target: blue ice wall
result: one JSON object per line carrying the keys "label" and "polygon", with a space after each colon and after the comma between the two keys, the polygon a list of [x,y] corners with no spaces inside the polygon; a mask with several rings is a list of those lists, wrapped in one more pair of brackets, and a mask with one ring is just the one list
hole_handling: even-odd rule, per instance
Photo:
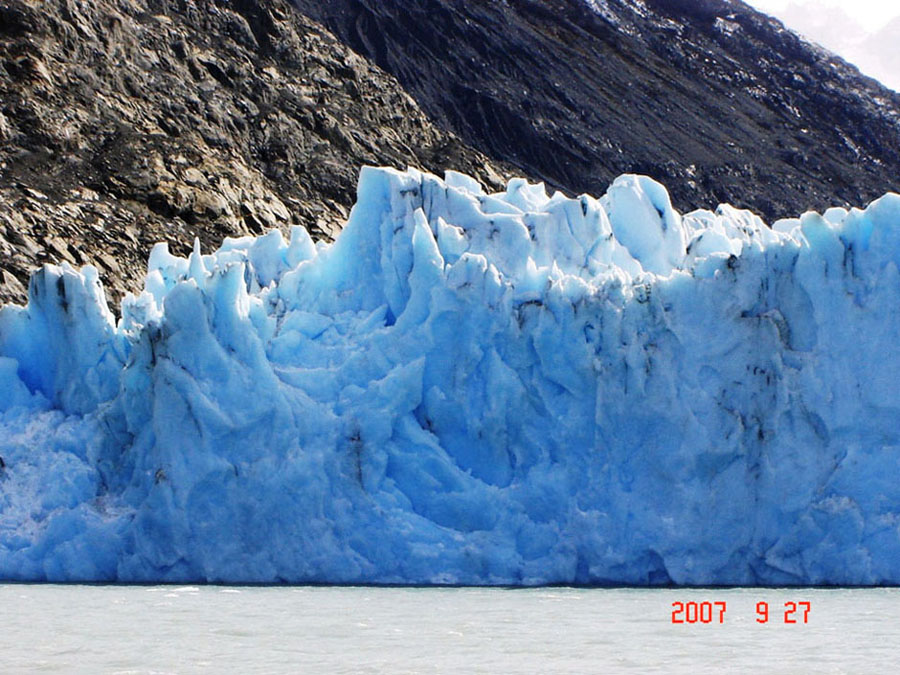
{"label": "blue ice wall", "polygon": [[118,325],[109,312],[94,268],[46,267],[31,279],[28,306],[0,309],[0,555],[0,579],[44,580],[536,584],[552,582],[655,584],[900,584],[900,195],[888,194],[863,211],[834,209],[766,226],[753,214],[728,207],[679,215],[663,187],[645,177],[620,176],[602,198],[547,196],[542,186],[511,180],[505,193],[486,195],[471,178],[368,168],[361,173],[357,205],[336,243],[314,245],[304,229],[226,241],[216,253],[180,259],[159,244],[152,252],[143,293],[125,300]]}

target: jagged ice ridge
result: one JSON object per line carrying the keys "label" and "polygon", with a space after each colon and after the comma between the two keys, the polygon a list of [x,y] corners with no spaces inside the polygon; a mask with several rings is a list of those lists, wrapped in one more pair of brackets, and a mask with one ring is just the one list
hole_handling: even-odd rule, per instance
{"label": "jagged ice ridge", "polygon": [[350,221],[335,243],[314,245],[304,229],[295,228],[288,244],[277,230],[259,238],[228,239],[215,254],[177,258],[162,244],[152,250],[143,293],[127,298],[115,323],[93,268],[46,267],[31,278],[28,306],[0,310],[0,558],[0,579],[40,580],[536,584],[552,582],[655,584],[868,584],[900,582],[900,273],[900,196],[890,193],[863,210],[834,209],[767,227],[753,214],[726,206],[680,216],[671,206],[666,189],[646,177],[621,176],[601,199],[547,196],[543,187],[513,179],[505,193],[488,195],[466,176],[365,168]]}

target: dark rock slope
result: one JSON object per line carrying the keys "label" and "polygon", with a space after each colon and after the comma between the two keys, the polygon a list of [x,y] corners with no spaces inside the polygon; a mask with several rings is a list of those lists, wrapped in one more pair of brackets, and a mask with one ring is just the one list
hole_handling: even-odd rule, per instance
{"label": "dark rock slope", "polygon": [[859,205],[900,185],[900,98],[826,51],[805,42],[776,21],[735,0],[331,0],[295,0],[303,12],[328,26],[353,48],[396,76],[430,116],[487,154],[512,161],[525,172],[572,192],[602,193],[610,179],[623,172],[644,172],[668,184],[678,207],[714,206],[722,200],[753,209],[770,219],[840,204]]}
{"label": "dark rock slope", "polygon": [[45,262],[95,263],[115,297],[137,287],[151,243],[167,240],[175,251],[185,252],[196,235],[210,248],[226,237],[303,223],[318,237],[333,236],[352,205],[357,174],[361,164],[413,165],[437,171],[450,167],[473,173],[487,183],[498,187],[501,170],[451,135],[434,127],[395,80],[361,58],[282,0],[0,0],[0,302],[24,300],[29,270]]}

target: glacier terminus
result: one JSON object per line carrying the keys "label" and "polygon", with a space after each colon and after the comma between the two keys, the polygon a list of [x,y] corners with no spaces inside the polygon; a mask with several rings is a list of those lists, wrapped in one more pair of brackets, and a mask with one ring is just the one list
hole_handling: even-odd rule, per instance
{"label": "glacier terminus", "polygon": [[724,205],[713,211],[675,212],[664,187],[644,176],[621,175],[602,198],[547,195],[543,186],[512,179],[503,193],[489,194],[465,175],[363,168],[355,207],[336,242],[314,244],[304,229],[226,240],[217,252],[178,258],[158,244],[150,254],[143,292],[124,299],[119,320],[109,311],[96,269],[47,266],[32,276],[27,306],[0,309],[0,578],[6,580],[167,582],[171,581],[533,585],[551,583],[665,585],[898,584],[900,572],[900,194],[887,194],[863,210],[834,208],[766,226],[755,214]]}

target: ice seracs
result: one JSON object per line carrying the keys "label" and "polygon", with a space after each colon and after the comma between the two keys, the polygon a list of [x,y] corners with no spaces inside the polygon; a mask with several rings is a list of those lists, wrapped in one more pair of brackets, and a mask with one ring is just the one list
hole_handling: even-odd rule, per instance
{"label": "ice seracs", "polygon": [[361,172],[357,204],[335,244],[313,244],[305,230],[226,240],[217,252],[178,258],[160,244],[151,251],[144,291],[123,301],[120,321],[114,324],[93,268],[46,267],[31,278],[28,306],[0,309],[0,453],[6,465],[0,484],[0,578],[42,580],[466,583],[872,584],[900,582],[900,352],[895,348],[900,318],[900,196],[890,193],[863,210],[834,209],[766,226],[756,215],[728,207],[679,215],[663,187],[644,176],[622,176],[601,199],[547,195],[542,186],[514,179],[503,193],[487,194],[467,176],[367,168]]}

